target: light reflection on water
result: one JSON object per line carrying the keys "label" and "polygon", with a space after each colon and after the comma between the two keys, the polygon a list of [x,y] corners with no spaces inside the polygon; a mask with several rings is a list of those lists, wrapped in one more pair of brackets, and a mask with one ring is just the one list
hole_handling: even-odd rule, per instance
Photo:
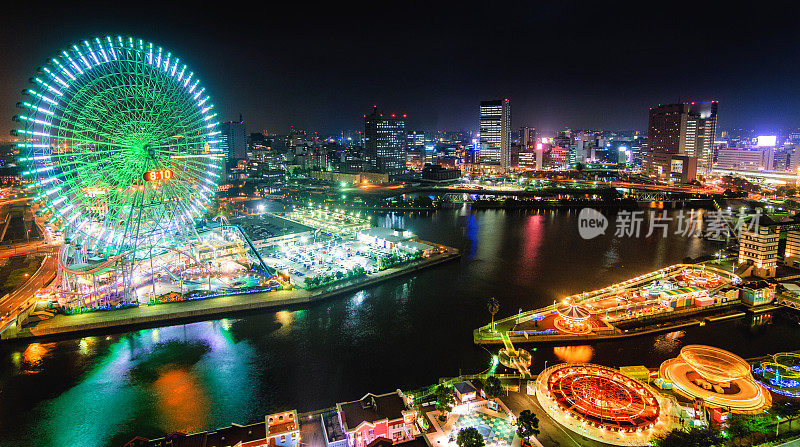
{"label": "light reflection on water", "polygon": [[207,426],[208,416],[209,400],[204,386],[192,371],[181,368],[171,368],[160,372],[158,379],[152,385],[157,398],[161,427],[165,431],[180,431],[184,433],[191,433],[201,430]]}
{"label": "light reflection on water", "polygon": [[594,347],[587,345],[579,345],[575,346],[568,346],[554,347],[553,350],[556,357],[563,362],[572,363],[586,363],[590,362],[594,353]]}
{"label": "light reflection on water", "polygon": [[[672,237],[642,241],[605,235],[586,242],[577,235],[576,213],[492,211],[473,213],[464,208],[433,213],[385,217],[382,226],[405,226],[423,239],[454,246],[467,255],[460,260],[302,308],[285,309],[214,321],[134,331],[119,335],[19,346],[0,345],[0,434],[0,446],[15,445],[104,447],[122,445],[135,435],[158,437],[175,430],[189,430],[255,422],[269,412],[294,408],[307,412],[372,393],[414,389],[435,382],[438,377],[484,370],[491,354],[472,344],[472,329],[489,322],[486,299],[495,295],[501,304],[498,319],[519,311],[552,303],[552,299],[596,288],[677,262],[716,250],[706,241]],[[540,370],[545,361],[590,361],[611,366],[645,363],[656,367],[674,348],[652,337],[613,343],[529,350],[533,355],[533,370]],[[757,351],[764,337],[781,342],[800,338],[797,322],[787,326],[766,321],[756,328],[735,322],[707,326],[700,332],[689,331],[679,343],[714,343],[741,354]],[[187,357],[181,353],[195,349],[198,342],[204,347],[197,355]]]}

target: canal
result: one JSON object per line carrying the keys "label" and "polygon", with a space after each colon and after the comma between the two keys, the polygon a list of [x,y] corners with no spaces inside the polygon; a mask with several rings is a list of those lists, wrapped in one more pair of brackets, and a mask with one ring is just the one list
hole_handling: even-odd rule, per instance
{"label": "canal", "polygon": [[[209,321],[47,343],[0,345],[0,446],[120,446],[134,436],[157,437],[173,431],[189,432],[257,421],[271,411],[293,408],[304,411],[334,406],[335,402],[358,399],[368,392],[379,393],[420,387],[436,381],[437,377],[484,371],[490,364],[490,352],[472,343],[472,329],[489,322],[486,299],[495,295],[501,306],[497,318],[548,304],[567,295],[599,287],[693,257],[715,253],[720,247],[716,243],[675,234],[674,221],[667,236],[647,236],[646,221],[640,238],[614,237],[614,214],[605,235],[587,241],[579,237],[576,211],[510,212],[457,209],[425,214],[395,214],[373,217],[375,224],[408,228],[423,239],[457,247],[465,254],[460,260],[310,306]],[[581,346],[539,346],[534,352],[533,372],[554,361],[590,361],[611,366],[642,364],[653,367],[676,354],[683,344],[709,343],[747,357],[800,347],[800,326],[795,314],[779,312],[773,315],[720,322],[675,333]]]}

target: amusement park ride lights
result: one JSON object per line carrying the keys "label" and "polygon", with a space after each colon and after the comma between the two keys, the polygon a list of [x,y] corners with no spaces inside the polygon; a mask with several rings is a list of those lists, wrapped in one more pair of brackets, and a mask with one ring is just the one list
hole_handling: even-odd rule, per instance
{"label": "amusement park ride lights", "polygon": [[591,314],[587,308],[581,305],[575,304],[570,300],[566,299],[563,305],[557,309],[557,316],[553,324],[561,333],[576,334],[586,334],[591,333],[592,326],[589,321]]}
{"label": "amusement park ride lights", "polygon": [[598,365],[573,363],[556,365],[546,369],[536,379],[536,396],[543,409],[558,422],[576,433],[607,443],[621,445],[647,445],[651,437],[668,425],[662,421],[669,416],[658,396],[643,384],[615,369]]}
{"label": "amusement park ride lights", "polygon": [[709,288],[720,286],[724,280],[720,275],[704,269],[694,269],[686,268],[681,273],[683,280],[694,285]]}
{"label": "amusement park ride lights", "polygon": [[774,354],[771,361],[763,362],[753,370],[754,375],[766,388],[775,393],[790,397],[800,398],[800,354],[788,352]]}
{"label": "amusement park ride lights", "polygon": [[724,407],[736,412],[757,412],[771,403],[771,397],[751,375],[749,363],[734,354],[718,348],[700,345],[687,345],[682,348],[678,357],[664,362],[660,367],[659,375],[664,381],[671,382],[677,391],[692,398],[702,398],[706,405]]}
{"label": "amusement park ride lights", "polygon": [[66,242],[62,248],[60,266],[86,265],[88,259],[121,273],[111,288],[117,289],[119,280],[127,297],[133,287],[131,283],[135,264],[153,256],[153,249],[162,246],[176,248],[176,241],[196,236],[195,220],[204,215],[214,187],[221,176],[223,154],[220,145],[219,121],[210,97],[196,75],[172,53],[141,39],[105,36],[83,41],[66,48],[46,63],[31,79],[32,86],[24,90],[25,99],[16,104],[21,111],[13,119],[21,125],[11,133],[19,138],[20,162],[40,205],[39,212],[50,217],[47,221],[63,228]]}

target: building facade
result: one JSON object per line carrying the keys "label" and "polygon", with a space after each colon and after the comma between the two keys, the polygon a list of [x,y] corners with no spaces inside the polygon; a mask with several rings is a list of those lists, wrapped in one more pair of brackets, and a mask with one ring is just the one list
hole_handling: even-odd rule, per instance
{"label": "building facade", "polygon": [[341,426],[346,436],[348,447],[365,447],[375,441],[382,438],[396,444],[411,440],[418,434],[414,424],[415,420],[414,411],[407,408],[405,400],[399,389],[397,392],[378,395],[370,393],[356,401],[341,403],[336,404]]}
{"label": "building facade", "polygon": [[124,447],[176,447],[180,446],[207,447],[233,446],[240,447],[298,447],[300,443],[300,434],[299,423],[296,410],[266,415],[264,420],[250,425],[242,425],[236,424],[213,431],[202,432],[187,434],[176,432],[165,437],[151,440],[143,437],[136,437],[127,443]]}
{"label": "building facade", "polygon": [[729,148],[721,148],[717,150],[717,160],[713,167],[717,169],[754,170],[772,170],[774,158],[774,148],[760,148],[749,149]]}
{"label": "building facade", "polygon": [[240,116],[240,121],[231,121],[221,123],[221,148],[226,155],[229,162],[229,166],[235,166],[237,160],[247,160],[248,142],[245,123]]}
{"label": "building facade", "polygon": [[800,268],[800,229],[796,228],[791,228],[786,233],[786,242],[784,254],[784,264],[791,267]]}
{"label": "building facade", "polygon": [[405,115],[400,116],[393,114],[386,116],[378,113],[376,106],[372,113],[364,116],[365,122],[364,141],[365,155],[371,164],[378,172],[394,174],[404,172],[406,168],[406,150]]}
{"label": "building facade", "polygon": [[741,232],[739,248],[738,261],[740,265],[747,263],[753,265],[753,274],[762,277],[774,277],[776,270],[778,258],[779,236],[780,229],[776,226],[759,225],[758,227],[751,229],[746,229]]}
{"label": "building facade", "polygon": [[480,102],[480,130],[479,161],[483,164],[497,164],[505,171],[509,168],[511,161],[511,108],[509,99],[485,101]]}
{"label": "building facade", "polygon": [[717,101],[698,103],[687,103],[660,105],[650,109],[648,127],[648,146],[644,165],[645,171],[648,175],[664,180],[673,180],[687,182],[694,181],[698,169],[704,172],[711,170],[713,162],[717,115]]}

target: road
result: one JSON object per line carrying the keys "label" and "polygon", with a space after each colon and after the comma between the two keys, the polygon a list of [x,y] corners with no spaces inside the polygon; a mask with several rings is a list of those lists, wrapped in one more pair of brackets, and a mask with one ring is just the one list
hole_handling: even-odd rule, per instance
{"label": "road", "polygon": [[[32,300],[37,290],[43,288],[46,282],[48,281],[55,275],[57,266],[57,251],[57,247],[49,246],[49,252],[45,257],[41,265],[21,287],[7,295],[0,303],[0,327],[4,327],[18,315]],[[7,313],[9,317],[5,317]]]}
{"label": "road", "polygon": [[539,420],[539,425],[540,433],[536,438],[543,447],[600,447],[609,445],[585,437],[577,433],[571,431],[563,427],[552,419],[540,406],[535,396],[529,396],[523,393],[509,391],[507,396],[500,396],[500,398],[507,407],[517,416],[525,409],[529,410],[536,415]]}

